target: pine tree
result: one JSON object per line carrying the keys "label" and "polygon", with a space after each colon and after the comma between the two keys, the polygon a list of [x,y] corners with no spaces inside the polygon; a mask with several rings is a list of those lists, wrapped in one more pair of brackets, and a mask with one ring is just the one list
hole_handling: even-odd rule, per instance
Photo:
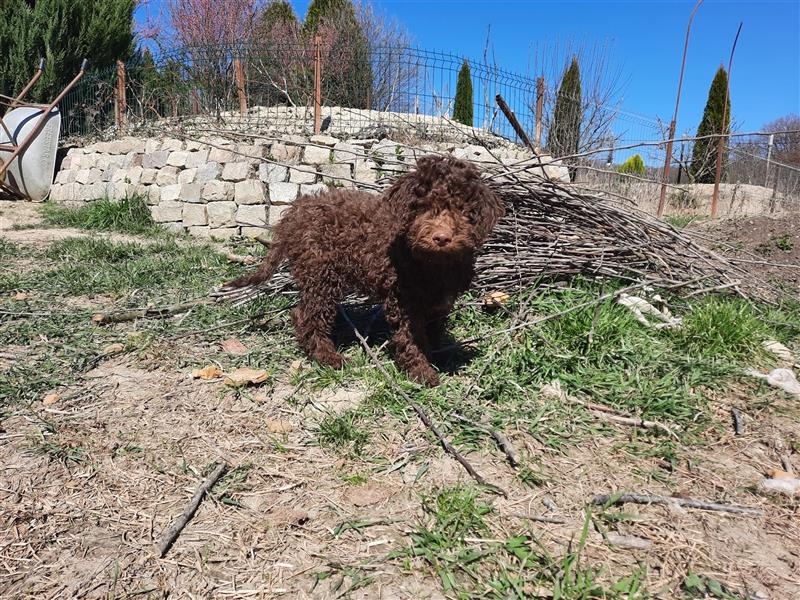
{"label": "pine tree", "polygon": [[0,91],[9,95],[19,91],[30,78],[40,57],[45,57],[45,72],[29,96],[31,100],[45,101],[53,98],[76,73],[83,58],[88,58],[95,69],[111,66],[118,59],[127,60],[133,51],[133,11],[136,0],[38,0],[32,3],[21,0],[3,0],[0,4]]}
{"label": "pine tree", "polygon": [[[697,130],[697,137],[712,136],[730,132],[730,100],[727,101],[727,111],[725,108],[728,91],[728,77],[724,67],[720,66],[715,75],[710,87],[707,101],[701,122]],[[697,183],[714,183],[715,176],[718,142],[718,137],[708,137],[695,141],[689,173],[690,177]],[[723,156],[723,166],[727,157]],[[723,119],[725,124],[723,129]]]}
{"label": "pine tree", "polygon": [[290,3],[285,0],[272,0],[266,6],[261,14],[260,21],[261,30],[264,34],[268,34],[275,26],[293,25],[297,25],[298,21],[297,17]]}
{"label": "pine tree", "polygon": [[[557,96],[554,110],[552,123],[548,133],[548,149],[555,158],[576,154],[578,149],[582,116],[581,84],[579,67],[577,58],[573,57],[571,64],[564,73]],[[575,180],[576,170],[573,166],[569,170],[571,181]],[[574,159],[566,159],[566,164],[574,164]]]}
{"label": "pine tree", "polygon": [[457,81],[453,118],[456,121],[469,126],[473,126],[473,91],[469,63],[465,59],[459,71]]}

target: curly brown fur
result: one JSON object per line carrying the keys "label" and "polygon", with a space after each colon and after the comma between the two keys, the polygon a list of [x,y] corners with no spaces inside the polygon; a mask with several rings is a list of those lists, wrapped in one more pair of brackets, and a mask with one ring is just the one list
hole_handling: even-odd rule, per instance
{"label": "curly brown fur", "polygon": [[306,196],[295,201],[275,227],[272,247],[257,272],[229,283],[226,287],[243,287],[267,280],[285,259],[301,295],[292,315],[298,342],[305,352],[320,363],[339,368],[343,362],[331,338],[337,303],[353,292],[383,304],[386,317],[395,332],[392,338],[396,363],[421,384],[438,385],[438,375],[430,362],[431,352],[440,342],[446,319],[457,297],[468,289],[473,275],[476,254],[505,210],[502,203],[481,179],[475,167],[463,160],[430,156],[419,159],[416,170],[399,178],[381,197],[354,190],[334,190],[318,196]]}

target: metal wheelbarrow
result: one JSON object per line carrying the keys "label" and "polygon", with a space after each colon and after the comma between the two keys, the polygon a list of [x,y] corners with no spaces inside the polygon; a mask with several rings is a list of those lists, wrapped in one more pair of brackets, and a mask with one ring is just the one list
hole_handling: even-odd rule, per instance
{"label": "metal wheelbarrow", "polygon": [[59,103],[84,75],[89,63],[84,59],[78,73],[49,105],[24,102],[24,98],[42,75],[45,61],[41,58],[37,71],[16,98],[0,94],[0,104],[5,104],[10,109],[4,116],[0,116],[0,196],[33,201],[42,201],[48,196],[53,181],[60,130],[61,116],[57,107]]}

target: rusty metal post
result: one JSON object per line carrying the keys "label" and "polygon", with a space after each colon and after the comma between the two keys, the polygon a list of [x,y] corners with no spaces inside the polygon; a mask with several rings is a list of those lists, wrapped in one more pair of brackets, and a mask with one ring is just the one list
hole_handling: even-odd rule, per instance
{"label": "rusty metal post", "polygon": [[692,21],[703,0],[698,0],[690,15],[687,27],[679,80],[674,114],[669,127],[666,151],[659,202],[657,212],[658,218],[662,217],[666,201],[666,192],[669,180],[673,143],[676,127],[681,91]]}
{"label": "rusty metal post", "polygon": [[116,60],[117,86],[116,90],[117,102],[117,109],[116,113],[117,119],[117,133],[124,133],[126,126],[127,107],[126,94],[126,72],[124,63],[120,60]]}
{"label": "rusty metal post", "polygon": [[545,88],[544,76],[537,77],[536,92],[537,95],[536,100],[535,127],[535,146],[537,153],[541,148],[542,127],[543,107]]}
{"label": "rusty metal post", "polygon": [[235,81],[239,103],[239,108],[240,112],[243,116],[246,115],[248,109],[247,102],[245,73],[240,58],[234,58],[233,61]]}
{"label": "rusty metal post", "polygon": [[313,40],[314,46],[314,133],[318,135],[321,131],[321,72],[322,68],[321,51],[321,38],[318,34]]}
{"label": "rusty metal post", "polygon": [[721,178],[722,166],[722,157],[725,144],[727,122],[726,121],[730,91],[730,82],[732,62],[736,46],[743,24],[744,23],[740,22],[732,47],[729,59],[727,75],[727,81],[725,101],[723,106],[722,125],[720,134],[718,138],[714,189],[712,194],[711,213],[711,218],[716,218],[718,206],[719,186]]}

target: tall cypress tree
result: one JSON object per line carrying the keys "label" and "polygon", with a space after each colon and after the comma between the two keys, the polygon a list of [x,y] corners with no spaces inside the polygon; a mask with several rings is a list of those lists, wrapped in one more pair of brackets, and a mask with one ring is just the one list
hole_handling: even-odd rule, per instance
{"label": "tall cypress tree", "polygon": [[37,0],[33,2],[22,0],[1,0],[0,7],[0,90],[7,95],[19,91],[32,75],[39,58],[44,56],[46,63],[45,72],[31,93],[30,99],[42,101],[50,99],[75,75],[83,58],[88,58],[96,69],[110,66],[118,59],[127,60],[133,51],[133,12],[136,0]]}
{"label": "tall cypress tree", "polygon": [[463,124],[473,126],[473,91],[469,63],[465,60],[462,65],[458,74],[453,116],[454,120]]}
{"label": "tall cypress tree", "polygon": [[[580,126],[582,119],[582,105],[580,72],[577,57],[573,57],[572,61],[564,74],[557,94],[552,123],[548,132],[548,149],[555,158],[577,154],[580,136]],[[569,170],[571,181],[575,180],[576,170],[573,166]],[[566,159],[566,164],[574,164],[574,159]]]}
{"label": "tall cypress tree", "polygon": [[[725,102],[728,94],[728,77],[724,67],[720,66],[715,75],[710,87],[707,101],[701,122],[697,130],[697,137],[717,135],[730,132],[730,101]],[[694,145],[689,173],[694,182],[701,183],[714,183],[715,176],[718,142],[717,136],[703,139],[698,139]],[[727,156],[722,156],[724,166]],[[723,117],[726,125],[723,131]]]}

